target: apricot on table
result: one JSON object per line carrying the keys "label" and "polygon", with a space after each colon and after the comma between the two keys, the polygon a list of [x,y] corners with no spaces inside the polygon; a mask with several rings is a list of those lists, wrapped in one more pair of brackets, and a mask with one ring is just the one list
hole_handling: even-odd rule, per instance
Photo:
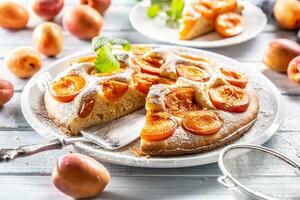
{"label": "apricot on table", "polygon": [[49,57],[53,57],[60,53],[63,47],[63,34],[61,28],[57,24],[49,22],[45,22],[36,27],[33,32],[33,41],[35,45],[39,52]]}
{"label": "apricot on table", "polygon": [[25,28],[29,19],[29,15],[26,9],[20,5],[10,1],[1,1],[0,4],[0,27],[7,29],[10,29],[15,30]]}
{"label": "apricot on table", "polygon": [[86,4],[92,7],[98,11],[102,16],[104,15],[106,11],[109,7],[111,3],[111,0],[80,0],[81,4]]}
{"label": "apricot on table", "polygon": [[34,12],[39,16],[45,20],[53,20],[55,16],[59,14],[59,13],[62,9],[64,5],[64,0],[35,0],[32,7]]}
{"label": "apricot on table", "polygon": [[300,84],[300,56],[298,56],[292,60],[289,64],[287,74],[288,72],[288,78],[292,81],[296,83]]}
{"label": "apricot on table", "polygon": [[100,34],[102,27],[103,23],[103,19],[101,15],[93,8],[87,5],[77,5],[66,12],[65,16],[63,18],[63,23],[65,28],[73,35],[81,39],[85,40],[89,40]]}
{"label": "apricot on table", "polygon": [[52,173],[52,181],[56,188],[65,194],[75,198],[88,198],[96,196],[103,192],[106,186],[110,180],[110,175],[106,168],[101,164],[94,159],[88,156],[76,153],[71,153],[73,154],[64,155],[60,157]]}
{"label": "apricot on table", "polygon": [[8,81],[0,79],[0,107],[2,106],[10,100],[13,96],[14,92],[14,88],[12,84]]}
{"label": "apricot on table", "polygon": [[8,54],[5,59],[6,65],[11,72],[15,75],[20,78],[29,78],[34,75],[37,71],[39,71],[42,65],[42,62],[41,57],[37,51],[32,48],[28,47],[20,47],[22,48],[17,48],[8,53]]}
{"label": "apricot on table", "polygon": [[274,6],[274,15],[278,24],[283,28],[290,30],[296,29],[300,27],[299,20],[300,22],[300,2],[297,0],[277,0]]}
{"label": "apricot on table", "polygon": [[269,68],[275,71],[283,73],[286,73],[290,61],[297,56],[300,55],[300,45],[295,42],[291,40],[287,39],[277,39],[275,40],[270,42],[266,49],[264,54],[263,61]]}

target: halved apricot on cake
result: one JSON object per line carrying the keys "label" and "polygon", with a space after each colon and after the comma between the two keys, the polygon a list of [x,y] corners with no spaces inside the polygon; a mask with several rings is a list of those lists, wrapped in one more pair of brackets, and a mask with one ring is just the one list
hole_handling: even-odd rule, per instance
{"label": "halved apricot on cake", "polygon": [[176,81],[170,80],[172,79],[164,78],[148,74],[143,74],[143,73],[141,74],[137,74],[133,76],[133,81],[136,85],[136,88],[141,92],[146,95],[147,95],[151,86],[155,84],[165,84],[170,85],[168,84],[172,84]]}
{"label": "halved apricot on cake", "polygon": [[191,111],[200,110],[201,106],[196,102],[195,97],[195,90],[192,88],[177,88],[165,95],[165,104],[167,111],[176,116],[182,117],[186,112]]}
{"label": "halved apricot on cake", "polygon": [[57,100],[61,102],[69,102],[73,100],[79,93],[84,87],[86,84],[86,83],[85,79],[80,76],[76,75],[68,75],[61,78],[61,79],[55,82],[49,87],[49,91],[52,96]]}
{"label": "halved apricot on cake", "polygon": [[145,73],[158,76],[160,74],[161,70],[160,68],[161,66],[164,62],[164,60],[158,57],[145,57],[145,58],[141,56],[136,56],[131,59],[131,60],[133,63],[139,67],[142,73]]}
{"label": "halved apricot on cake", "polygon": [[218,16],[215,23],[216,31],[222,36],[226,37],[230,37],[235,36],[240,34],[244,31],[245,27],[245,25],[244,20],[242,16],[238,14],[233,12],[228,12],[230,13],[225,13]]}
{"label": "halved apricot on cake", "polygon": [[175,131],[177,127],[177,122],[173,119],[171,117],[167,112],[160,112],[152,113],[152,112],[147,114],[146,121],[145,125],[141,132],[141,138],[148,141],[157,141],[165,139],[171,136]]}
{"label": "halved apricot on cake", "polygon": [[176,67],[178,75],[186,78],[190,80],[196,81],[199,82],[205,82],[209,80],[210,79],[210,75],[206,70],[196,66],[191,66],[180,64]]}
{"label": "halved apricot on cake", "polygon": [[248,107],[250,102],[250,98],[246,91],[240,88],[234,86],[228,85],[223,85],[221,86],[215,87],[210,89],[209,92],[210,98],[214,106],[218,109],[230,112],[234,112],[239,113],[244,112],[246,111]]}
{"label": "halved apricot on cake", "polygon": [[223,125],[223,122],[219,117],[214,111],[204,110],[200,110],[202,111],[194,111],[190,112],[185,115],[184,116],[182,122],[183,127],[190,132],[197,135],[210,135],[215,133],[219,131]]}
{"label": "halved apricot on cake", "polygon": [[112,80],[111,80],[104,82],[102,85],[102,90],[107,100],[111,101],[115,101],[122,97],[127,91],[128,89],[128,83],[126,83],[118,81]]}
{"label": "halved apricot on cake", "polygon": [[231,84],[238,87],[243,88],[245,88],[248,82],[248,80],[246,76],[236,71],[231,70],[223,68],[220,68],[220,71],[224,76],[226,80],[227,81]]}

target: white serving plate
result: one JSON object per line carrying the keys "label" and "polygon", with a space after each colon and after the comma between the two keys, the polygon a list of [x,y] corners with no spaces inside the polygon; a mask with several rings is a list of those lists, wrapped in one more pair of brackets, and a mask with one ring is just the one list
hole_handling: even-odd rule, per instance
{"label": "white serving plate", "polygon": [[[200,53],[213,59],[216,63],[225,67],[230,67],[234,66],[239,67],[239,70],[244,72],[249,78],[249,84],[256,90],[260,100],[260,109],[257,120],[251,129],[247,133],[234,143],[248,143],[261,145],[271,138],[278,128],[283,120],[283,106],[280,93],[274,84],[261,74],[253,70],[242,67],[242,64],[232,59],[212,52],[184,47],[179,47],[188,52]],[[155,168],[170,168],[202,165],[216,162],[221,148],[198,154],[170,157],[153,157],[149,158],[141,157],[135,157],[130,148],[134,146],[138,147],[138,141],[129,148],[116,151],[112,151],[106,150],[89,143],[77,143],[70,148],[70,151],[75,151],[89,155],[101,161],[128,166],[133,166]],[[37,133],[49,139],[62,138],[68,137],[50,120],[47,118],[47,114],[44,105],[43,97],[44,93],[38,85],[42,76],[45,72],[49,73],[53,77],[68,67],[67,62],[72,59],[93,54],[93,52],[84,52],[67,57],[54,62],[42,71],[33,77],[27,84],[24,89],[21,100],[22,111],[27,121]]]}
{"label": "white serving plate", "polygon": [[222,47],[241,43],[249,40],[255,37],[262,32],[264,28],[267,23],[267,18],[261,9],[252,4],[248,2],[242,1],[244,7],[243,14],[245,21],[246,26],[244,32],[237,36],[229,38],[224,38],[220,36],[217,32],[212,32],[204,35],[192,40],[178,40],[178,29],[174,29],[170,28],[165,25],[165,21],[158,17],[154,19],[151,19],[146,15],[147,7],[144,2],[137,4],[132,10],[130,14],[130,21],[132,25],[138,32],[147,37],[161,42],[185,46],[203,48],[207,48]]}

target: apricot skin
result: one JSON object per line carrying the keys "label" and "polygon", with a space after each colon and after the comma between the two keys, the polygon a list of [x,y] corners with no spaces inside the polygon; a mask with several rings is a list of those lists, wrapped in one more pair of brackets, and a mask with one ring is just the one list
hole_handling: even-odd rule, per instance
{"label": "apricot skin", "polygon": [[7,29],[16,30],[26,28],[28,20],[29,20],[29,15],[26,9],[24,9],[21,5],[14,3],[10,1],[2,1],[4,2],[0,2],[0,27]]}
{"label": "apricot skin", "polygon": [[93,8],[87,5],[77,5],[69,10],[65,15],[63,19],[63,23],[65,28],[73,35],[81,39],[85,40],[89,40],[96,36],[100,34],[102,27],[103,23],[103,19],[101,15]]}
{"label": "apricot skin", "polygon": [[36,27],[33,33],[33,41],[38,51],[44,55],[49,57],[53,57],[59,54],[61,51],[63,47],[63,34],[61,28],[56,24],[50,22],[46,22]]}
{"label": "apricot skin", "polygon": [[277,21],[277,22],[282,28],[290,30],[296,29],[300,27],[299,25],[300,17],[300,2],[297,0],[277,0],[274,7],[274,15]]}
{"label": "apricot skin", "polygon": [[10,100],[13,96],[14,92],[14,88],[12,84],[8,81],[0,79],[0,107],[2,106]]}
{"label": "apricot skin", "polygon": [[109,7],[111,3],[111,0],[80,0],[81,4],[86,4],[92,7],[98,11],[102,16],[104,15],[106,11]]}
{"label": "apricot skin", "polygon": [[277,39],[271,42],[270,42],[266,50],[263,58],[263,62],[271,69],[278,72],[285,73],[287,72],[287,69],[290,61],[297,56],[300,55],[300,46],[295,42],[291,40],[287,39]]}
{"label": "apricot skin", "polygon": [[39,71],[42,65],[41,57],[37,51],[29,47],[22,47],[13,50],[6,56],[5,61],[6,65],[10,71],[18,77],[21,78],[29,78],[33,75],[38,71]]}
{"label": "apricot skin", "polygon": [[298,56],[292,60],[289,64],[288,71],[288,78],[295,83],[300,84],[300,56]]}
{"label": "apricot skin", "polygon": [[59,13],[62,9],[64,5],[64,0],[35,0],[32,7],[34,12],[39,16],[45,20],[53,20],[55,16],[59,14]]}
{"label": "apricot skin", "polygon": [[57,164],[52,173],[52,181],[56,188],[67,195],[76,198],[88,198],[96,196],[103,192],[103,191],[110,180],[110,175],[106,168],[98,162],[92,158],[85,155],[80,154],[76,153],[65,155],[60,157]]}

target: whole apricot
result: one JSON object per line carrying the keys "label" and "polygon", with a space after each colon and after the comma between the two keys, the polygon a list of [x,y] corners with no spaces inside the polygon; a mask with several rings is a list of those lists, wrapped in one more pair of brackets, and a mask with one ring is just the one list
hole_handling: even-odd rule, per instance
{"label": "whole apricot", "polygon": [[53,57],[60,53],[63,47],[63,34],[61,28],[57,24],[49,22],[44,22],[35,28],[33,32],[33,41],[35,45],[39,52],[49,57]]}
{"label": "whole apricot", "polygon": [[282,28],[289,29],[289,30],[296,29],[300,27],[299,20],[300,22],[300,1],[296,0],[277,0],[274,7],[274,15],[278,23]]}
{"label": "whole apricot", "polygon": [[71,153],[73,154],[64,155],[60,157],[57,164],[54,169],[52,173],[52,181],[56,188],[67,195],[76,198],[88,198],[96,196],[101,193],[102,193],[106,186],[110,180],[110,175],[106,168],[94,159],[85,155],[80,154],[76,153]]}
{"label": "whole apricot", "polygon": [[5,61],[6,65],[10,71],[18,77],[21,78],[28,78],[35,74],[38,70],[39,71],[42,65],[42,61],[40,56],[38,52],[32,48],[28,47],[20,47],[22,48],[17,48],[13,50],[6,56]]}
{"label": "whole apricot", "polygon": [[298,84],[300,84],[300,56],[298,56],[292,60],[289,64],[288,69],[288,78],[292,81]]}
{"label": "whole apricot", "polygon": [[291,40],[287,39],[277,39],[275,40],[270,42],[266,50],[263,58],[263,62],[270,68],[275,71],[284,73],[287,72],[287,69],[290,61],[297,56],[300,55],[300,46],[295,42]]}
{"label": "whole apricot", "polygon": [[0,106],[2,106],[6,103],[13,97],[14,89],[13,85],[8,81],[0,79]]}
{"label": "whole apricot", "polygon": [[0,27],[7,29],[10,29],[15,30],[25,28],[29,19],[29,15],[26,9],[24,8],[20,5],[10,1],[1,1],[0,4]]}
{"label": "whole apricot", "polygon": [[103,19],[101,15],[93,8],[87,5],[78,5],[67,11],[67,12],[63,18],[63,23],[65,28],[73,35],[81,39],[88,40],[89,40],[100,34],[100,32],[102,28],[103,23]]}
{"label": "whole apricot", "polygon": [[32,7],[34,12],[39,16],[45,20],[53,20],[55,16],[59,14],[59,13],[62,9],[64,5],[64,0],[35,0]]}
{"label": "whole apricot", "polygon": [[104,15],[106,11],[109,7],[111,3],[111,0],[80,0],[81,2],[81,4],[86,4],[92,7],[98,11],[102,16]]}

